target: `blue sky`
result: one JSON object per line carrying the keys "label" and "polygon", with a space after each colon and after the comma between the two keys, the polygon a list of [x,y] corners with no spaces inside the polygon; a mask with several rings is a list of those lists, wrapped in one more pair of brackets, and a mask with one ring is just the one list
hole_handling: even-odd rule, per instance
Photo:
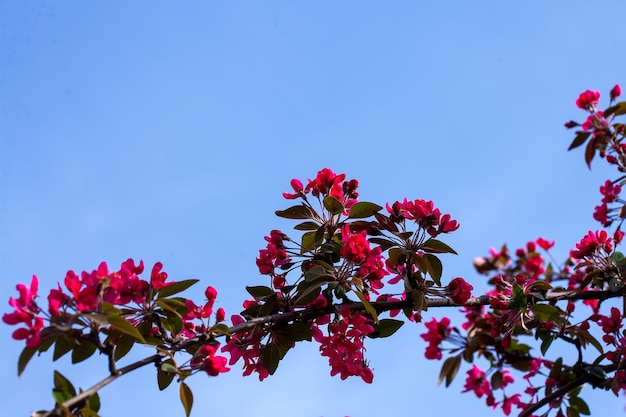
{"label": "blue sky", "polygon": [[[588,229],[597,227],[590,214],[599,200],[598,185],[612,173],[599,164],[587,171],[580,151],[565,152],[573,136],[563,128],[564,121],[585,117],[573,104],[579,93],[589,87],[607,93],[615,83],[625,83],[626,57],[621,52],[623,1],[595,2],[432,2],[404,1],[384,2],[190,1],[173,5],[156,2],[22,2],[0,0],[0,235],[4,244],[0,256],[0,301],[14,294],[14,285],[38,274],[43,295],[70,270],[91,270],[104,260],[114,267],[130,256],[150,264],[161,260],[172,279],[201,278],[196,295],[209,283],[219,290],[218,302],[230,314],[240,311],[246,285],[266,283],[253,262],[270,229],[293,226],[272,213],[289,205],[281,196],[292,178],[310,179],[324,166],[360,180],[362,200],[383,203],[407,197],[430,199],[460,222],[462,227],[446,239],[460,254],[444,260],[444,277],[464,276],[480,291],[485,280],[472,272],[471,259],[504,242],[514,248],[540,236],[557,240],[555,254],[563,257]],[[330,377],[326,360],[317,354],[317,344],[302,345],[290,352],[275,375],[264,382],[242,377],[237,366],[228,374],[212,379],[197,376],[189,381],[196,398],[193,415],[362,417],[436,413],[447,416],[486,414],[484,402],[461,392],[462,377],[447,389],[435,386],[440,363],[425,362],[421,325],[405,325],[394,338],[370,341],[367,352],[376,376],[373,385]],[[50,354],[34,360],[19,381],[12,375],[22,344],[10,339],[11,328],[1,325],[0,338],[5,339],[0,390],[6,415],[23,415],[51,405],[52,369],[57,369],[85,389],[106,375],[105,361],[100,357],[73,367],[65,359],[52,364]],[[103,415],[183,415],[176,387],[159,394],[153,369],[144,369],[102,390]],[[589,402],[597,415],[623,413],[625,399],[594,392]]]}

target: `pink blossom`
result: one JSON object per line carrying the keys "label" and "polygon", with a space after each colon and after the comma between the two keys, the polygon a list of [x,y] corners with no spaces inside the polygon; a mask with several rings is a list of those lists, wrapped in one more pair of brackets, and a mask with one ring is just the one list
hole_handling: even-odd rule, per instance
{"label": "pink blossom", "polygon": [[576,101],[576,104],[578,108],[586,110],[593,110],[597,105],[599,101],[600,96],[600,92],[593,90],[587,90],[580,94],[580,95]]}

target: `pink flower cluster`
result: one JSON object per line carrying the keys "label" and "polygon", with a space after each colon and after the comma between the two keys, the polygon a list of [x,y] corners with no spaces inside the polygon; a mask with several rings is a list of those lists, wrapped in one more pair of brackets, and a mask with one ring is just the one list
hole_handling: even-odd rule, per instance
{"label": "pink flower cluster", "polygon": [[255,260],[261,274],[273,276],[276,275],[275,268],[279,268],[289,264],[292,260],[285,250],[284,240],[288,237],[279,230],[272,230],[269,236],[265,236],[265,239],[268,243],[265,249],[259,250],[259,257]]}
{"label": "pink flower cluster", "polygon": [[459,305],[463,305],[468,301],[471,296],[471,291],[473,290],[473,286],[468,283],[461,277],[457,277],[452,280],[448,285],[446,289],[446,294],[451,298],[453,302]]}
{"label": "pink flower cluster", "polygon": [[44,322],[42,318],[38,316],[40,311],[34,300],[37,296],[38,286],[38,278],[33,275],[30,286],[23,284],[18,284],[16,287],[20,296],[16,299],[9,297],[9,304],[13,307],[15,311],[11,313],[5,313],[2,318],[3,322],[10,325],[16,325],[21,324],[25,326],[17,329],[13,332],[12,337],[17,340],[26,340],[26,346],[29,348],[35,348],[39,346],[40,340],[40,332],[44,326]]}
{"label": "pink flower cluster", "polygon": [[595,207],[593,215],[594,219],[601,223],[605,227],[610,226],[614,220],[619,217],[616,215],[610,215],[611,209],[607,206],[610,204],[618,201],[622,188],[620,184],[616,183],[614,184],[611,180],[606,180],[604,185],[600,186],[600,192],[603,196],[600,205]]}
{"label": "pink flower cluster", "polygon": [[599,257],[604,257],[611,253],[613,248],[613,240],[604,229],[600,231],[589,231],[587,235],[578,243],[576,245],[576,249],[570,252],[570,256],[575,259],[579,259]]}
{"label": "pink flower cluster", "polygon": [[439,209],[434,207],[433,201],[429,201],[418,199],[411,202],[405,198],[402,202],[396,201],[390,206],[387,202],[386,207],[387,211],[390,213],[392,221],[399,223],[405,219],[414,221],[421,228],[427,231],[430,236],[434,237],[442,233],[448,233],[457,230],[460,226],[456,220],[452,220],[449,214],[442,215]]}
{"label": "pink flower cluster", "polygon": [[[249,376],[254,372],[258,373],[259,380],[261,381],[269,376],[269,372],[264,366],[260,358],[262,352],[264,347],[262,340],[265,335],[261,332],[252,329],[247,331],[234,334],[229,338],[227,343],[222,347],[221,351],[230,353],[230,358],[229,365],[233,365],[241,359],[244,361],[243,367],[244,369],[243,376]],[[232,324],[235,326],[245,323],[245,319],[238,315],[233,315],[231,318]],[[249,303],[244,303],[244,308],[248,308],[252,305]]]}
{"label": "pink flower cluster", "polygon": [[363,353],[365,349],[363,338],[374,331],[371,321],[356,311],[354,314],[347,306],[342,306],[340,313],[342,318],[335,322],[330,323],[329,328],[329,336],[324,336],[317,326],[313,326],[314,337],[320,344],[321,355],[329,358],[329,363],[331,367],[331,376],[339,374],[342,380],[350,376],[360,376],[364,382],[369,383],[373,382],[373,373],[366,363]]}
{"label": "pink flower cluster", "polygon": [[225,356],[215,355],[220,345],[218,342],[217,344],[213,345],[212,344],[202,345],[191,361],[191,367],[194,369],[203,369],[210,376],[217,376],[221,373],[227,372],[231,369],[226,366],[228,360]]}
{"label": "pink flower cluster", "polygon": [[430,321],[425,323],[425,327],[429,330],[425,333],[420,335],[429,344],[425,352],[425,357],[428,359],[433,359],[440,360],[442,357],[442,351],[440,346],[443,340],[447,339],[453,329],[450,325],[450,319],[447,317],[443,317],[439,322],[434,316]]}
{"label": "pink flower cluster", "polygon": [[343,245],[340,251],[340,256],[350,262],[358,266],[358,274],[360,278],[368,279],[373,289],[380,289],[384,285],[379,280],[389,273],[385,268],[385,261],[382,255],[382,249],[378,246],[371,249],[365,229],[357,233],[351,233],[349,224],[346,224],[341,228]]}
{"label": "pink flower cluster", "polygon": [[358,195],[357,189],[359,184],[356,178],[345,182],[346,174],[337,174],[328,168],[324,168],[317,173],[316,178],[312,180],[308,179],[308,183],[305,188],[303,184],[299,179],[291,179],[291,185],[294,191],[293,193],[283,192],[284,199],[292,199],[301,198],[306,199],[306,194],[311,193],[314,197],[325,196],[331,196],[342,202],[347,209],[357,201]]}

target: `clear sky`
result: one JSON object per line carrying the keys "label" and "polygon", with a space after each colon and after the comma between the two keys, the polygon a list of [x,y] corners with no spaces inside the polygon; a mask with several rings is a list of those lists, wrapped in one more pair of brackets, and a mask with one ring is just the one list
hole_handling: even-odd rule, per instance
{"label": "clear sky", "polygon": [[[274,227],[289,232],[290,223],[274,216],[274,211],[289,206],[282,196],[292,178],[310,179],[325,166],[361,181],[361,199],[381,204],[406,197],[430,199],[460,222],[461,228],[446,239],[460,254],[444,258],[444,279],[462,275],[480,291],[485,280],[472,272],[471,259],[504,242],[515,248],[541,236],[558,242],[554,253],[563,258],[588,229],[597,227],[590,214],[600,198],[597,189],[609,173],[598,163],[591,172],[584,166],[582,151],[566,152],[573,135],[562,127],[565,120],[585,118],[573,103],[580,92],[590,87],[604,92],[603,106],[614,83],[626,84],[626,60],[621,43],[626,5],[623,1],[444,1],[266,1],[106,2],[1,0],[0,15],[0,301],[15,294],[15,285],[38,275],[43,296],[70,270],[94,269],[104,259],[114,268],[129,257],[162,263],[172,279],[200,278],[196,298],[209,283],[219,290],[218,302],[230,314],[239,312],[247,284],[266,285],[254,262],[265,236]],[[484,401],[462,393],[465,368],[450,389],[436,386],[440,363],[424,360],[423,325],[405,325],[395,337],[369,341],[367,355],[376,374],[373,385],[330,377],[326,359],[317,354],[317,344],[302,344],[289,353],[274,376],[261,383],[254,377],[242,378],[240,367],[211,380],[200,375],[188,380],[196,397],[193,416],[366,417],[437,414],[443,416],[488,415]],[[0,387],[3,415],[22,416],[51,405],[52,370],[56,368],[84,389],[106,376],[105,358],[95,358],[75,367],[64,359],[52,364],[50,353],[33,360],[19,381],[14,372],[22,343],[11,340],[11,327],[1,324],[0,337],[4,342]],[[159,394],[153,369],[145,368],[102,390],[103,416],[147,415],[183,416],[176,385]],[[594,415],[622,414],[626,400],[595,392],[590,402]]]}

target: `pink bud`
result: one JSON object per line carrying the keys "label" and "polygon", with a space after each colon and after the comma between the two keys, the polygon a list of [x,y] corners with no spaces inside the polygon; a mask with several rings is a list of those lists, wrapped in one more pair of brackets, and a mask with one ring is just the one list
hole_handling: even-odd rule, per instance
{"label": "pink bud", "polygon": [[612,101],[614,100],[621,95],[622,89],[621,91],[621,86],[618,84],[617,84],[611,89],[610,94],[610,100]]}

